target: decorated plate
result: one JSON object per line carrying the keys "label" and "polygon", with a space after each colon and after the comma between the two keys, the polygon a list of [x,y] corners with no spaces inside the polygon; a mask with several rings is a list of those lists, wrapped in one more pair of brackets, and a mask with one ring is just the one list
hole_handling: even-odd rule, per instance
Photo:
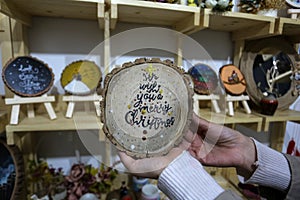
{"label": "decorated plate", "polygon": [[61,79],[60,79],[62,87],[67,93],[75,95],[86,95],[91,93],[95,91],[99,85],[101,81],[102,77],[102,74],[100,69],[94,62],[86,60],[79,60],[81,61],[76,61],[66,66],[61,75]]}
{"label": "decorated plate", "polygon": [[235,66],[233,65],[226,65],[220,68],[220,78],[222,82],[227,93],[233,95],[239,95],[243,94],[246,90],[246,82],[244,77],[240,70]]}
{"label": "decorated plate", "polygon": [[101,104],[101,119],[104,124],[103,129],[106,135],[110,140],[119,150],[126,151],[129,155],[141,158],[161,155],[167,153],[175,145],[181,141],[183,132],[188,128],[193,112],[192,106],[193,84],[190,76],[186,74],[169,60],[161,61],[158,59],[138,59],[133,63],[125,63],[121,68],[117,68],[105,77],[104,98]]}
{"label": "decorated plate", "polygon": [[300,8],[300,1],[298,0],[286,0],[287,4],[288,4],[293,7],[298,8]]}
{"label": "decorated plate", "polygon": [[199,94],[203,94],[207,95],[210,94],[217,88],[218,84],[218,79],[217,75],[213,69],[209,66],[205,64],[197,64],[189,69],[188,72],[192,78],[192,79],[194,83],[194,88],[195,92]]}
{"label": "decorated plate", "polygon": [[3,69],[2,76],[4,82],[9,89],[14,93],[20,96],[31,97],[39,96],[47,92],[51,87],[53,85],[54,75],[51,68],[48,67],[48,65],[37,59],[29,56],[22,56],[12,59],[7,63]]}

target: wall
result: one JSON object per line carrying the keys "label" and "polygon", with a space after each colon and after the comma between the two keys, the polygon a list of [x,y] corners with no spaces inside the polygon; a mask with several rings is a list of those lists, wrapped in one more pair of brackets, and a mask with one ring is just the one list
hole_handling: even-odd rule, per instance
{"label": "wall", "polygon": [[[29,44],[29,50],[31,55],[45,62],[52,68],[55,75],[55,79],[54,86],[50,93],[58,93],[63,94],[64,92],[60,85],[59,79],[64,67],[73,61],[80,59],[84,59],[89,55],[103,70],[103,48],[95,53],[93,51],[103,40],[103,30],[99,30],[97,21],[46,18],[42,17],[34,17],[32,27],[28,28]],[[80,154],[84,162],[96,163],[94,159],[90,159],[89,154],[76,134],[75,135],[69,132],[63,132],[47,133],[43,132],[42,134],[36,132],[36,141],[35,147],[40,157],[48,159],[51,164],[60,166],[63,164],[66,171],[72,163],[77,162],[76,154]],[[212,58],[216,70],[224,64],[230,63],[232,58],[232,43],[229,33],[205,30],[200,32],[192,34],[190,39],[194,40],[201,44]],[[168,51],[141,47],[139,50],[129,52],[121,58],[113,63],[119,65],[126,61],[130,61],[140,57],[159,57],[163,59],[168,58],[175,60],[174,53]],[[189,53],[184,55],[188,59],[183,63],[190,66],[203,60],[199,60],[201,52],[194,51],[188,46],[184,44],[184,49]],[[120,23],[115,30],[110,33],[115,36],[127,30],[144,27],[144,26],[136,24],[124,24]],[[176,41],[173,37],[168,38],[162,37],[157,37],[158,43],[163,42],[168,44],[172,48],[176,47]],[[122,47],[131,46],[139,42],[126,40],[126,38],[119,43]],[[100,144],[99,151],[101,155],[101,149],[105,148],[105,144]]]}

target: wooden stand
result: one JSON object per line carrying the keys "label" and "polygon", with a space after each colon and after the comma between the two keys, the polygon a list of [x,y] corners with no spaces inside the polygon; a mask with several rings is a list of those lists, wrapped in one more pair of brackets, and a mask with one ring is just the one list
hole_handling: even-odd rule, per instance
{"label": "wooden stand", "polygon": [[100,101],[102,100],[102,96],[101,95],[93,94],[92,95],[84,96],[77,96],[73,95],[67,96],[63,96],[63,101],[69,102],[68,103],[67,111],[65,116],[68,118],[71,118],[73,115],[76,101],[77,102],[84,102],[85,110],[89,110],[89,103],[92,102],[94,103],[96,110],[97,117],[98,116],[100,116]]}
{"label": "wooden stand", "polygon": [[249,96],[245,95],[236,96],[232,96],[228,94],[226,96],[226,100],[228,107],[228,115],[230,116],[234,116],[234,109],[233,102],[243,101],[242,102],[243,106],[247,114],[251,114],[251,111],[248,105],[247,100],[249,100]]}
{"label": "wooden stand", "polygon": [[291,14],[291,18],[293,19],[297,19],[299,14],[300,14],[300,9],[288,9],[288,14]]}
{"label": "wooden stand", "polygon": [[199,101],[202,100],[210,100],[212,104],[212,109],[213,107],[214,112],[219,113],[221,112],[219,107],[217,101],[218,100],[220,99],[219,95],[213,95],[215,94],[207,95],[202,95],[194,94],[193,98],[194,102],[194,112],[198,114],[199,112]]}
{"label": "wooden stand", "polygon": [[20,109],[20,105],[23,104],[27,104],[27,114],[28,118],[34,118],[35,116],[33,103],[43,103],[51,120],[56,119],[56,115],[52,106],[50,102],[54,102],[55,101],[55,97],[53,96],[47,96],[47,94],[44,94],[44,95],[37,97],[21,97],[15,94],[13,98],[6,98],[5,100],[5,104],[8,105],[12,105],[11,116],[10,120],[10,124],[18,124],[18,121]]}

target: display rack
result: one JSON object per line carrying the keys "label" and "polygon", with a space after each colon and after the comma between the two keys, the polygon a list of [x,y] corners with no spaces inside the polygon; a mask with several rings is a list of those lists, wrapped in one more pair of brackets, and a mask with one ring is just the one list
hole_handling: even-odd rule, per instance
{"label": "display rack", "polygon": [[43,103],[49,116],[50,120],[56,119],[56,115],[51,103],[55,101],[55,97],[53,96],[47,96],[47,94],[44,94],[44,95],[36,97],[21,97],[15,94],[13,98],[6,98],[5,100],[5,104],[8,105],[12,105],[10,123],[15,125],[18,124],[19,118],[20,106],[25,104],[27,107],[27,114],[28,118],[34,118],[35,116],[34,108],[33,104],[42,103]]}
{"label": "display rack", "polygon": [[209,95],[204,95],[194,94],[193,99],[194,103],[193,107],[194,105],[194,111],[195,113],[199,113],[200,112],[199,101],[207,101],[207,100],[211,101],[213,111],[217,113],[220,113],[221,111],[220,109],[217,101],[220,100],[220,96],[218,95],[213,94]]}
{"label": "display rack", "polygon": [[225,100],[228,106],[228,112],[227,112],[229,116],[233,116],[235,115],[234,112],[234,102],[242,102],[243,107],[245,111],[245,113],[250,114],[251,114],[251,111],[247,102],[247,100],[250,100],[249,96],[247,95],[232,96],[228,94],[227,94],[225,98]]}
{"label": "display rack", "polygon": [[102,95],[92,94],[91,95],[81,96],[77,96],[73,95],[63,96],[63,101],[68,102],[68,106],[67,108],[66,115],[64,115],[68,118],[71,118],[73,115],[76,103],[80,102],[83,103],[84,103],[85,109],[85,111],[89,111],[89,103],[92,102],[94,103],[96,114],[99,118],[100,116],[100,102],[102,99]]}

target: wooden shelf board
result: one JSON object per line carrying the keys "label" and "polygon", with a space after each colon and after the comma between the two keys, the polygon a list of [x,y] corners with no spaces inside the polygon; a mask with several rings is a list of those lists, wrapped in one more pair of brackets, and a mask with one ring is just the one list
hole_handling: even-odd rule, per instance
{"label": "wooden shelf board", "polygon": [[44,131],[54,131],[77,130],[99,130],[102,134],[102,128],[103,124],[100,122],[100,118],[93,112],[74,112],[73,118],[67,118],[61,113],[57,113],[57,119],[53,120],[49,119],[49,115],[38,115],[33,118],[25,118],[18,123],[20,124],[14,125],[6,125],[6,132],[7,136],[8,144],[14,144],[14,134],[18,132]]}
{"label": "wooden shelf board", "polygon": [[6,111],[0,111],[0,133],[4,132],[5,131],[5,127],[8,123],[8,117],[7,119],[8,115]]}
{"label": "wooden shelf board", "polygon": [[141,1],[133,0],[111,0],[111,4],[117,6],[116,13],[112,13],[112,16],[115,16],[117,21],[123,22],[147,24],[165,26],[169,26],[180,32],[186,32],[194,28],[199,25],[200,21],[200,8],[177,4],[173,4],[156,2]]}
{"label": "wooden shelf board", "polygon": [[294,42],[300,42],[299,36],[300,34],[300,19],[296,19],[286,18],[280,17],[282,18],[278,18],[276,22],[276,32],[277,34],[281,34],[287,36],[296,38],[293,40],[298,40]]}
{"label": "wooden shelf board", "polygon": [[244,112],[239,110],[235,110],[234,115],[233,117],[229,116],[224,113],[216,113],[214,112],[209,109],[200,109],[200,116],[208,121],[219,124],[247,124],[253,123],[257,124],[256,129],[258,132],[261,131],[262,124],[263,120],[263,118],[259,116],[251,114],[248,114]]}
{"label": "wooden shelf board", "polygon": [[[97,20],[98,16],[97,10],[98,8],[98,3],[104,3],[104,0],[9,0],[10,5],[8,7],[14,6],[14,10],[17,10],[30,16],[35,16],[56,17],[65,18],[84,19]],[[17,17],[12,13],[12,18]],[[5,0],[0,1],[6,2]]]}
{"label": "wooden shelf board", "polygon": [[234,40],[238,40],[252,38],[257,38],[269,35],[274,33],[275,21],[275,17],[262,16],[254,14],[250,14],[238,12],[233,12],[215,13],[208,9],[203,9],[201,13],[201,26],[208,28],[212,30],[232,32]]}
{"label": "wooden shelf board", "polygon": [[299,111],[289,110],[284,110],[282,111],[278,110],[278,112],[277,110],[273,116],[264,115],[259,113],[253,113],[256,115],[263,118],[263,129],[264,131],[268,131],[269,130],[269,126],[271,122],[284,122],[289,121],[300,122],[300,113]]}

